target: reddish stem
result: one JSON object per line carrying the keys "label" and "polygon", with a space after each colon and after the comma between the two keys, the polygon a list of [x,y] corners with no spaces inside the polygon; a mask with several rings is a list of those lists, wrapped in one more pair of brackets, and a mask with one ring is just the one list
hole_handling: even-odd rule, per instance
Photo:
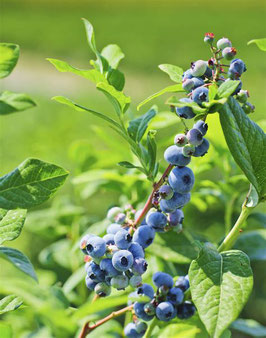
{"label": "reddish stem", "polygon": [[166,178],[169,174],[174,166],[170,164],[166,169],[162,176],[158,182],[154,184],[152,192],[149,197],[141,213],[134,223],[134,225],[133,227],[137,228],[139,224],[141,224],[142,221],[145,217],[148,212],[152,207],[153,206],[152,201],[154,194],[163,184],[164,183]]}
{"label": "reddish stem", "polygon": [[91,326],[90,327],[90,322],[87,322],[85,323],[79,336],[79,338],[84,338],[95,329],[101,325],[112,319],[117,317],[123,314],[128,311],[131,311],[133,308],[133,304],[131,305],[126,307],[120,310],[113,312],[109,315],[99,321],[95,324]]}

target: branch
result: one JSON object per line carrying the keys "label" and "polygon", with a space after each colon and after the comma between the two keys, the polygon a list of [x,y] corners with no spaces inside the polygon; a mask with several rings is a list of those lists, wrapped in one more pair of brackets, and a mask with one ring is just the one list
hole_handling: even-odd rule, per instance
{"label": "branch", "polygon": [[128,311],[131,311],[133,308],[133,304],[131,305],[126,307],[120,310],[113,312],[109,315],[99,321],[95,324],[91,326],[90,327],[90,322],[86,322],[83,327],[81,332],[79,336],[79,338],[84,338],[89,334],[95,329],[100,326],[106,322],[123,314]]}
{"label": "branch", "polygon": [[158,322],[157,318],[155,316],[151,322],[148,328],[145,333],[144,338],[149,338],[151,335],[153,330],[157,324]]}

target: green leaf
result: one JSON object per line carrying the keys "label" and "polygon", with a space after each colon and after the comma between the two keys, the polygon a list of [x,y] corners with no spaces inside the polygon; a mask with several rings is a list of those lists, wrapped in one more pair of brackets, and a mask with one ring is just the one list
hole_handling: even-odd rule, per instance
{"label": "green leaf", "polygon": [[149,158],[149,167],[148,171],[149,173],[154,179],[153,174],[153,173],[156,163],[157,150],[157,146],[155,140],[156,131],[152,130],[151,129],[148,133],[147,138],[147,146]]}
{"label": "green leaf", "polygon": [[11,325],[5,322],[1,321],[0,322],[0,337],[3,338],[13,338],[12,330]]}
{"label": "green leaf", "polygon": [[252,337],[266,337],[266,327],[264,326],[263,326],[254,320],[252,319],[238,319],[231,324],[231,328],[242,333],[246,335],[250,335]]}
{"label": "green leaf", "polygon": [[118,116],[122,113],[125,113],[128,108],[131,101],[130,97],[125,96],[121,91],[117,91],[113,86],[108,84],[104,82],[99,82],[101,83],[97,83],[97,89],[98,89],[104,93],[113,105]]}
{"label": "green leaf", "polygon": [[[163,338],[167,337],[176,338],[183,338],[187,337],[191,338],[195,338],[199,335],[197,334],[202,334],[202,333],[201,329],[195,326],[189,324],[183,323],[185,324],[179,323],[177,324],[170,324],[166,326],[167,327],[163,329],[158,336],[158,338]],[[201,335],[202,338],[207,338],[207,335]]]}
{"label": "green leaf", "polygon": [[101,55],[106,59],[109,64],[111,68],[116,69],[118,66],[120,62],[125,56],[124,54],[118,45],[114,44],[110,44],[103,48]]}
{"label": "green leaf", "polygon": [[183,70],[182,68],[174,65],[168,64],[162,64],[158,66],[162,71],[168,74],[171,80],[177,83],[181,83],[182,82],[182,78]]}
{"label": "green leaf", "polygon": [[141,116],[129,122],[128,131],[129,136],[136,142],[140,142],[145,133],[146,130],[151,119],[154,118],[158,110],[156,106],[153,106],[148,112]]}
{"label": "green leaf", "polygon": [[169,86],[150,96],[143,101],[137,106],[137,110],[138,110],[144,105],[154,99],[166,93],[179,92],[184,92],[183,87],[182,89],[182,84],[175,84],[177,85],[173,85]]}
{"label": "green leaf", "polygon": [[76,68],[68,64],[67,62],[63,61],[57,59],[47,58],[48,61],[55,66],[56,69],[61,72],[69,72],[83,77],[93,82],[94,83],[102,82],[106,81],[106,80],[103,74],[102,74],[97,70],[96,69],[84,70]]}
{"label": "green leaf", "polygon": [[223,82],[218,89],[217,94],[218,98],[227,98],[234,93],[240,82],[241,81],[233,80],[228,80],[224,82]]}
{"label": "green leaf", "polygon": [[19,46],[15,44],[9,43],[0,43],[0,78],[3,78],[8,76],[12,71],[16,65],[19,57]]}
{"label": "green leaf", "polygon": [[196,102],[184,102],[180,101],[177,97],[173,96],[171,96],[168,100],[167,98],[166,104],[169,105],[177,107],[183,107],[187,106],[192,108],[192,109],[195,114],[203,114],[207,112],[206,108],[203,108],[199,106]]}
{"label": "green leaf", "polygon": [[255,188],[260,199],[264,198],[266,194],[266,136],[262,129],[247,116],[234,98],[230,97],[227,102],[222,108],[220,112],[220,120],[225,138],[230,151],[236,162],[240,167],[250,182]]}
{"label": "green leaf", "polygon": [[209,101],[211,101],[215,99],[218,89],[218,87],[215,83],[213,84],[208,87],[209,91],[208,98],[209,96]]}
{"label": "green leaf", "polygon": [[125,83],[125,78],[123,73],[116,69],[110,69],[112,70],[108,71],[107,77],[108,83],[116,89],[116,90],[121,91],[123,90]]}
{"label": "green leaf", "polygon": [[31,263],[27,257],[21,252],[18,250],[12,248],[1,246],[0,249],[0,257],[1,257],[6,260],[13,264],[15,267],[31,277],[37,281],[37,277],[35,273],[34,269]]}
{"label": "green leaf", "polygon": [[266,229],[261,229],[259,230],[246,232],[242,234],[241,235],[237,240],[234,246],[236,248],[245,252],[253,262],[254,261],[266,260]]}
{"label": "green leaf", "polygon": [[9,91],[5,91],[0,94],[0,115],[6,115],[12,113],[23,111],[30,108],[31,108],[37,105],[36,104],[27,94],[19,93],[14,93]]}
{"label": "green leaf", "polygon": [[238,316],[246,302],[252,290],[253,282],[252,272],[248,256],[242,252],[237,250],[232,250],[220,253],[210,247],[204,246],[200,252],[198,258],[191,263],[189,271],[189,276],[192,299],[196,306],[200,317],[211,337],[216,338],[220,337],[224,331]]}
{"label": "green leaf", "polygon": [[63,184],[68,176],[68,172],[64,169],[56,165],[41,161],[41,160],[31,158],[26,160],[11,172],[0,178],[0,207],[6,209],[27,208],[27,209],[38,205],[48,200]]}
{"label": "green leaf", "polygon": [[21,305],[22,305],[23,302],[21,298],[16,296],[17,295],[10,295],[5,297],[0,300],[0,315],[7,312],[15,310]]}
{"label": "green leaf", "polygon": [[246,44],[249,45],[255,43],[258,47],[260,50],[265,51],[266,51],[266,38],[262,38],[260,39],[255,39],[251,40]]}
{"label": "green leaf", "polygon": [[119,162],[118,165],[124,167],[124,168],[133,169],[138,169],[142,171],[143,171],[143,168],[139,167],[140,166],[135,166],[135,165],[127,161],[121,161],[123,162]]}
{"label": "green leaf", "polygon": [[0,209],[0,244],[4,243],[6,241],[10,241],[16,239],[20,234],[25,221],[27,211],[26,209],[22,209],[10,210]]}

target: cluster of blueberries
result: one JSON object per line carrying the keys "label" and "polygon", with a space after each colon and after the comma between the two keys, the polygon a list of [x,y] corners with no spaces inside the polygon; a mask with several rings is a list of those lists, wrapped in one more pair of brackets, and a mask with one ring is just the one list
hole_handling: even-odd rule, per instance
{"label": "cluster of blueberries", "polygon": [[149,321],[155,317],[161,321],[167,322],[176,317],[180,319],[187,319],[194,315],[196,310],[194,305],[188,301],[184,301],[184,293],[189,287],[189,283],[188,276],[182,276],[177,279],[176,283],[174,283],[173,279],[169,274],[162,272],[156,272],[153,276],[152,280],[157,289],[155,293],[152,286],[148,284],[142,284],[137,290],[130,294],[131,298],[138,299],[134,304],[134,310],[137,320],[128,324],[125,328],[124,332],[127,337],[138,338],[144,335],[148,325],[145,322]]}
{"label": "cluster of blueberries", "polygon": [[[214,37],[214,33],[206,33],[205,35],[204,42],[211,46],[211,49],[214,56],[207,61],[199,60],[191,63],[191,68],[187,70],[183,73],[182,87],[187,93],[187,97],[180,99],[181,107],[176,107],[176,112],[179,117],[187,119],[190,119],[195,117],[191,103],[197,103],[200,107],[204,106],[204,102],[208,102],[209,91],[208,87],[213,83],[216,83],[219,87],[224,81],[235,80],[239,80],[239,84],[235,91],[232,95],[236,95],[236,99],[242,104],[242,107],[246,114],[253,112],[255,108],[252,104],[248,102],[249,92],[246,90],[242,90],[242,83],[240,79],[241,75],[247,70],[244,62],[238,58],[234,58],[236,54],[236,50],[229,39],[225,38],[219,39],[217,42],[217,47],[213,47]],[[219,62],[223,59],[231,61],[229,65],[222,64]],[[226,73],[223,67],[228,67],[228,71]],[[228,75],[226,79],[224,75]]]}

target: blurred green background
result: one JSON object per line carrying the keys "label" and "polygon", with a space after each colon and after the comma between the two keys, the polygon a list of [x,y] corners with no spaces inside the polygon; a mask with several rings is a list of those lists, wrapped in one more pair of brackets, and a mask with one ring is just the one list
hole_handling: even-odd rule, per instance
{"label": "blurred green background", "polygon": [[[75,75],[58,73],[45,58],[49,57],[64,60],[79,68],[89,68],[89,59],[94,57],[88,47],[81,18],[87,18],[95,27],[98,50],[111,43],[117,43],[126,55],[120,66],[126,77],[125,93],[132,97],[131,113],[135,114],[137,104],[151,94],[172,83],[165,74],[156,67],[162,63],[174,64],[186,69],[197,59],[209,59],[210,52],[203,42],[204,32],[214,32],[217,38],[225,36],[231,39],[238,52],[238,56],[244,60],[248,70],[243,76],[243,88],[250,91],[250,100],[257,108],[251,118],[265,128],[266,94],[266,69],[265,54],[254,45],[246,46],[250,39],[266,37],[266,2],[262,0],[224,0],[220,2],[208,0],[159,1],[155,0],[135,1],[86,1],[79,0],[71,1],[49,0],[27,1],[1,0],[1,41],[17,43],[21,49],[21,55],[17,66],[10,77],[1,82],[1,89],[27,93],[37,102],[38,107],[22,113],[3,116],[0,123],[0,175],[7,173],[28,157],[36,157],[62,166],[71,171],[70,178],[55,200],[56,208],[75,197],[76,207],[85,207],[87,218],[85,225],[101,219],[109,206],[118,203],[120,185],[111,188],[105,187],[95,194],[91,183],[80,198],[71,184],[73,177],[83,171],[75,154],[77,147],[86,148],[85,155],[92,154],[90,168],[95,169],[107,168],[116,169],[116,163],[123,160],[130,160],[131,156],[127,147],[109,128],[88,114],[72,110],[50,100],[53,95],[64,95],[88,107],[111,114],[112,108],[104,97],[86,80]],[[32,231],[32,224],[44,221],[35,210],[26,230],[13,245],[22,250],[31,258],[43,284],[52,284],[56,281],[64,283],[80,264],[80,257],[69,267],[67,263],[57,259],[55,265],[45,265],[52,252],[45,251],[38,260],[39,251],[54,242],[54,236],[38,237],[38,230]],[[262,310],[266,303],[265,268],[264,261],[254,263],[256,291],[244,314],[245,318],[253,318],[266,325],[266,317]],[[223,222],[223,207],[216,206],[212,211],[207,210],[208,203],[202,207],[198,216],[208,217],[191,226],[192,229],[203,222],[211,238],[224,236],[218,224]],[[78,239],[80,234],[75,231],[75,216],[68,220],[56,220],[56,239],[71,238]],[[176,132],[181,130],[180,124],[169,123],[169,127],[162,128],[158,135],[160,157]],[[217,119],[212,118],[212,130],[210,136],[213,145],[225,147]],[[143,183],[137,192],[143,199],[148,195],[149,183]],[[162,111],[166,110],[164,103],[167,96],[163,96],[154,101]],[[232,165],[227,172],[228,177],[241,173]],[[59,225],[71,223],[71,231],[62,230]],[[223,156],[218,161],[213,149],[208,156],[214,156],[222,168]],[[194,166],[199,170],[198,181],[208,178],[200,175],[200,162]],[[62,256],[68,249],[66,242],[61,242]],[[13,268],[3,265],[11,274],[20,275]],[[87,298],[84,288],[77,303]],[[14,328],[20,327],[16,320],[11,316]],[[65,200],[65,195],[74,193]],[[236,206],[239,210],[241,199]],[[212,174],[212,178],[222,179]],[[145,106],[140,112],[145,113]]]}

